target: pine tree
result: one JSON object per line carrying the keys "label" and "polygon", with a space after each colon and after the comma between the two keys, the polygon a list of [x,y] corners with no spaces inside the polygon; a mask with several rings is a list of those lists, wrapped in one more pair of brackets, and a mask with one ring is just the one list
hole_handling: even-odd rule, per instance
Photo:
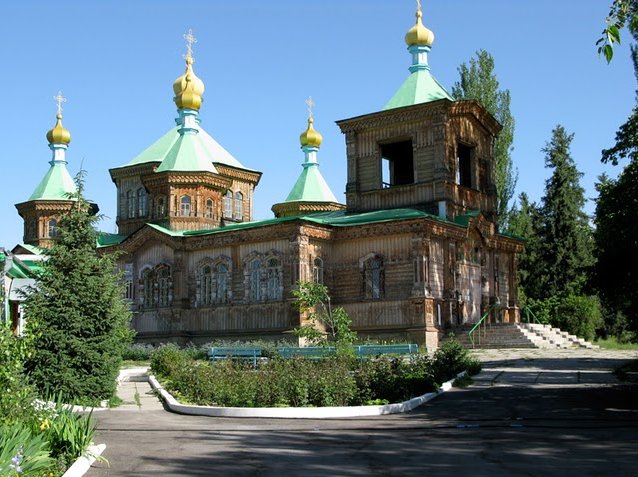
{"label": "pine tree", "polygon": [[110,398],[114,393],[123,349],[130,341],[132,335],[129,329],[130,313],[125,302],[113,255],[98,255],[96,247],[97,232],[94,227],[97,219],[90,211],[91,206],[83,197],[83,176],[77,175],[78,192],[72,197],[74,204],[71,210],[62,217],[59,223],[59,235],[53,246],[45,252],[47,257],[35,287],[25,301],[28,332],[33,338],[33,356],[27,360],[25,368],[31,380],[43,395],[55,395],[67,400],[82,402],[93,402]]}
{"label": "pine tree", "polygon": [[527,194],[524,192],[519,195],[519,202],[520,206],[514,205],[512,209],[508,229],[508,233],[525,239],[525,251],[519,256],[518,263],[519,299],[522,303],[527,296],[535,297],[539,295],[540,289],[538,285],[539,257],[541,248],[541,244],[539,240],[539,232],[542,226],[542,216],[538,205],[534,202],[530,202]]}
{"label": "pine tree", "polygon": [[579,185],[582,174],[577,169],[570,152],[570,147],[574,134],[568,134],[562,126],[558,125],[552,132],[552,137],[543,150],[545,154],[545,166],[552,170],[552,175],[546,182],[541,212],[543,223],[539,233],[539,238],[542,245],[539,258],[540,274],[536,283],[538,298],[546,298],[557,295],[574,294],[579,295],[584,292],[589,269],[593,264],[593,256],[591,232],[587,217],[583,210],[585,203],[584,189]]}
{"label": "pine tree", "polygon": [[468,65],[464,63],[459,66],[460,81],[453,86],[452,95],[458,99],[473,99],[479,101],[485,108],[503,127],[494,145],[494,166],[497,197],[496,213],[499,229],[506,230],[510,212],[509,203],[514,195],[517,179],[517,173],[514,168],[511,156],[515,122],[510,111],[510,90],[500,90],[500,85],[494,73],[494,60],[490,53],[484,50],[478,50],[475,58],[471,58]]}

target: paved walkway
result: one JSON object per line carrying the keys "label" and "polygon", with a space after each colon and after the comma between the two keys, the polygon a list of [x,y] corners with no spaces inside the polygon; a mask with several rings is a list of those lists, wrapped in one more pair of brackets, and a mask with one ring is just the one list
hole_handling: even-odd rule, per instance
{"label": "paved walkway", "polygon": [[110,462],[110,467],[97,462],[86,476],[227,476],[296,476],[399,476],[444,475],[507,476],[632,475],[638,465],[638,386],[619,385],[610,370],[638,355],[637,351],[569,350],[484,350],[473,352],[484,362],[484,369],[469,388],[453,390],[410,413],[370,418],[327,420],[243,419],[184,416],[166,412],[145,382],[124,382],[118,393],[127,404],[116,409],[95,414],[98,424],[96,442],[108,444],[104,455]]}

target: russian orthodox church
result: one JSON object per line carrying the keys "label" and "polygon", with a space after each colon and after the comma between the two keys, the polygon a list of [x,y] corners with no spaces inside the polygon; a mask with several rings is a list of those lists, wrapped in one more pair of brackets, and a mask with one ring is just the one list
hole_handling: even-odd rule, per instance
{"label": "russian orthodox church", "polygon": [[[321,135],[315,128],[310,99],[307,129],[299,136],[304,159],[300,176],[284,200],[272,206],[275,218],[253,221],[254,192],[262,174],[242,164],[202,128],[200,118],[204,83],[195,75],[191,33],[187,35],[186,71],[173,84],[177,116],[170,130],[128,163],[109,171],[117,191],[117,235],[102,234],[100,246],[104,253],[118,252],[138,341],[155,343],[169,341],[203,343],[216,339],[292,339],[291,330],[306,321],[294,307],[292,293],[299,281],[315,281],[327,285],[334,305],[343,306],[353,320],[353,327],[363,338],[409,340],[435,349],[447,327],[476,322],[493,303],[501,304],[496,319],[505,322],[519,321],[515,258],[523,249],[521,241],[497,232],[492,145],[502,126],[476,101],[455,101],[433,75],[427,60],[435,35],[423,25],[421,9],[417,9],[415,24],[405,36],[412,60],[407,78],[381,111],[336,122],[345,136],[347,161],[346,204],[340,204],[319,170]],[[47,247],[55,236],[56,218],[69,207],[69,193],[75,188],[66,171],[65,152],[70,140],[59,111],[56,125],[47,135],[53,154],[50,171],[29,200],[16,206],[25,223],[24,246]]]}

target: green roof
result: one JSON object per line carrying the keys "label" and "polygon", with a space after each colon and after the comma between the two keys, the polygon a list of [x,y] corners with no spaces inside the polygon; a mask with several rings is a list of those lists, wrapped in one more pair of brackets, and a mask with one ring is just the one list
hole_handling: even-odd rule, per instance
{"label": "green roof", "polygon": [[28,200],[69,200],[70,194],[76,193],[76,186],[68,171],[64,162],[51,161],[51,167],[47,173]]}
{"label": "green roof", "polygon": [[119,244],[126,239],[127,235],[113,234],[103,232],[99,232],[97,236],[97,246],[100,247]]}
{"label": "green roof", "polygon": [[41,261],[25,260],[19,260],[14,257],[12,261],[11,260],[11,265],[8,271],[6,271],[6,275],[11,278],[34,278],[41,270]]}
{"label": "green roof", "polygon": [[[194,135],[192,141],[194,145],[192,147],[197,149],[209,162],[216,164],[223,164],[229,166],[246,170],[251,170],[244,166],[227,151],[204,130],[198,126],[198,133]],[[176,144],[181,137],[179,130],[182,126],[176,126],[170,130],[125,166],[130,166],[152,162],[162,162],[166,159],[168,155],[175,151]]]}
{"label": "green roof", "polygon": [[213,173],[217,173],[209,152],[197,138],[197,134],[188,133],[180,135],[166,154],[163,161],[155,172],[174,171],[204,171]]}
{"label": "green roof", "polygon": [[431,73],[429,69],[421,69],[411,73],[394,95],[382,109],[386,110],[444,99],[455,100],[436,79]]}
{"label": "green roof", "polygon": [[304,164],[303,170],[285,201],[286,202],[304,201],[305,202],[337,202],[336,198],[320,172],[317,164]]}

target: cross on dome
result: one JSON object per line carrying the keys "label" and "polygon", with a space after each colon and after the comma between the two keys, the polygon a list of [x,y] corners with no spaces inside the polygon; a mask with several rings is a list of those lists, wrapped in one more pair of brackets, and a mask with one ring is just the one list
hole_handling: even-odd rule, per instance
{"label": "cross on dome", "polygon": [[186,57],[192,57],[193,49],[193,44],[198,42],[196,38],[193,34],[192,29],[189,29],[187,33],[183,35],[183,37],[186,41],[187,47],[187,52]]}
{"label": "cross on dome", "polygon": [[421,0],[416,0],[417,6],[417,11],[422,11],[422,9]]}
{"label": "cross on dome", "polygon": [[62,103],[66,102],[68,100],[63,96],[61,91],[59,91],[57,95],[52,98],[56,101],[57,107],[57,114],[60,115],[62,114]]}
{"label": "cross on dome", "polygon": [[308,111],[309,119],[313,119],[313,114],[312,110],[313,108],[316,104],[313,100],[311,96],[310,95],[306,101],[305,99],[305,102],[308,108]]}

